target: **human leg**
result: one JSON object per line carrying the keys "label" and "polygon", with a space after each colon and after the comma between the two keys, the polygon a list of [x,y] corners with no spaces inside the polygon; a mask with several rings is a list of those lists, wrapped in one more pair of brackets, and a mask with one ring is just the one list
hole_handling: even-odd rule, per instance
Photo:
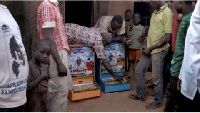
{"label": "human leg", "polygon": [[64,65],[66,66],[67,70],[67,76],[63,77],[60,77],[58,76],[57,65],[55,61],[51,56],[50,59],[50,74],[52,79],[59,82],[59,83],[61,87],[60,87],[58,92],[55,97],[54,97],[50,100],[50,104],[49,109],[48,111],[55,112],[65,112],[67,107],[68,95],[68,91],[71,89],[72,85],[72,80],[70,72],[68,66],[68,54],[66,50],[61,50],[60,52],[59,50],[59,55]]}
{"label": "human leg", "polygon": [[164,110],[166,112],[173,112],[175,109],[175,105],[177,105],[179,100],[180,93],[177,89],[177,87],[178,77],[175,77],[171,76],[170,81],[170,83],[168,84],[166,92],[167,98]]}
{"label": "human leg", "polygon": [[141,58],[135,69],[136,83],[137,96],[141,98],[145,98],[146,94],[145,96],[145,74],[148,68],[151,63],[151,61],[150,56],[145,56],[147,55],[142,54]]}
{"label": "human leg", "polygon": [[154,109],[160,107],[161,102],[162,104],[163,98],[163,73],[164,59],[166,55],[166,52],[168,51],[161,51],[161,52],[154,54],[153,53],[151,57],[152,63],[152,76],[153,84],[155,85],[154,88],[154,102],[153,102],[147,106],[147,109]]}

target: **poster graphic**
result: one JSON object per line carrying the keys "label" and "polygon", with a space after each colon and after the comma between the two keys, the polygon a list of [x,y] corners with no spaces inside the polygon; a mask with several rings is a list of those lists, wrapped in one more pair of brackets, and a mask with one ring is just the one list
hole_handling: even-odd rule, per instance
{"label": "poster graphic", "polygon": [[85,76],[90,75],[94,75],[94,52],[92,48],[88,47],[75,47],[71,48],[72,52],[69,58],[69,67],[72,77]]}
{"label": "poster graphic", "polygon": [[27,65],[27,62],[26,55],[24,47],[21,41],[19,40],[21,40],[21,36],[19,35],[7,35],[5,36],[6,48],[8,49],[6,49],[8,56],[10,60],[8,62],[10,67],[9,69],[10,75],[14,75],[15,76],[10,76],[10,80],[12,80],[17,79],[28,75],[24,74],[26,73],[28,63]]}
{"label": "poster graphic", "polygon": [[[111,67],[114,72],[120,72],[124,71],[124,67],[125,61],[124,63],[125,59],[124,61],[125,57],[125,54],[124,45],[119,43],[111,43],[111,44],[106,46],[105,49],[106,57],[109,62]],[[102,63],[101,65],[101,73],[108,73],[104,66],[103,65]]]}

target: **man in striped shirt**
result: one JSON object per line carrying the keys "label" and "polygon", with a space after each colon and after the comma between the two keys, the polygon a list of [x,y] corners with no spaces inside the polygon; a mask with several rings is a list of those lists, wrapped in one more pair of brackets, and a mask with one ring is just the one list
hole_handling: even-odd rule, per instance
{"label": "man in striped shirt", "polygon": [[51,45],[52,51],[51,49],[50,64],[50,75],[52,79],[59,82],[61,86],[59,89],[58,93],[55,97],[50,100],[51,102],[49,108],[51,108],[47,111],[56,112],[65,112],[67,107],[67,101],[68,91],[71,89],[72,83],[70,72],[68,66],[68,52],[70,52],[71,51],[69,47],[68,40],[65,30],[63,19],[58,6],[58,2],[55,1],[57,0],[44,0],[40,5],[38,8],[37,15],[37,26],[38,30],[39,38],[49,40]]}

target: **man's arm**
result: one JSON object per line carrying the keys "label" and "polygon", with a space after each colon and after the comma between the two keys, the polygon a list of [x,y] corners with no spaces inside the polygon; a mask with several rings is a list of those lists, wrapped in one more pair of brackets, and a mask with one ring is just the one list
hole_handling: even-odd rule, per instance
{"label": "man's arm", "polygon": [[133,42],[129,39],[131,38],[125,38],[125,37],[120,35],[120,36],[115,37],[117,38],[113,38],[112,37],[111,42],[119,42],[129,45]]}
{"label": "man's arm", "polygon": [[159,42],[154,45],[150,47],[145,49],[144,51],[143,49],[143,53],[147,54],[145,55],[150,55],[153,50],[157,48],[159,48],[165,45],[170,41],[171,37],[171,33],[166,33],[165,35]]}
{"label": "man's arm", "polygon": [[28,83],[27,90],[31,90],[38,85],[41,81],[49,76],[48,74],[41,74],[41,75],[36,78],[36,79],[32,81],[28,80]]}
{"label": "man's arm", "polygon": [[110,64],[109,63],[106,58],[105,50],[103,49],[105,49],[103,45],[103,43],[99,43],[101,44],[97,46],[93,46],[94,49],[96,53],[98,59],[99,58],[100,58],[102,62],[102,63],[107,71],[110,73],[113,78],[118,80],[121,81],[122,79],[122,77],[120,76],[115,75],[111,68]]}
{"label": "man's arm", "polygon": [[159,48],[163,46],[168,43],[171,39],[172,29],[172,25],[173,17],[172,19],[173,15],[172,12],[166,12],[165,16],[164,14],[163,17],[163,21],[164,27],[163,25],[164,29],[163,29],[165,33],[165,36],[163,37],[162,38],[159,42],[154,45],[150,47],[145,49],[144,51],[143,49],[143,53],[147,55],[151,55],[150,54],[154,49]]}
{"label": "man's arm", "polygon": [[123,80],[122,76],[119,76],[115,75],[111,68],[110,64],[109,63],[106,58],[101,59],[102,61],[102,63],[107,71],[110,73],[113,78],[118,80],[121,81]]}
{"label": "man's arm", "polygon": [[[131,42],[132,42],[129,38],[125,38],[125,36],[123,35],[119,36],[115,38],[112,38],[112,35],[110,33],[106,32],[105,33],[101,33],[101,35],[104,40],[102,41],[104,45],[104,46],[108,44],[109,43],[114,42],[118,42],[129,44]],[[129,43],[127,43],[127,42],[128,42]]]}
{"label": "man's arm", "polygon": [[62,62],[58,53],[57,46],[55,42],[55,40],[53,34],[53,28],[45,28],[43,29],[44,33],[45,39],[49,40],[49,41],[51,45],[51,49],[52,47],[51,52],[51,53],[54,59],[57,64],[57,68],[59,73],[59,76],[67,76],[67,70],[65,66]]}
{"label": "man's arm", "polygon": [[111,42],[117,42],[115,41],[121,42],[123,38],[121,35],[119,35],[116,37],[111,39]]}
{"label": "man's arm", "polygon": [[156,44],[150,47],[151,50],[153,50],[157,48],[159,48],[165,45],[170,41],[171,37],[171,33],[166,33],[164,37]]}

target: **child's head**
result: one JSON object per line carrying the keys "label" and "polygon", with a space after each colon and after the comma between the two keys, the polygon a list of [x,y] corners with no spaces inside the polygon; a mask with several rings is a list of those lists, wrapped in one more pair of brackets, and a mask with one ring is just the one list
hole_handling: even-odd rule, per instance
{"label": "child's head", "polygon": [[132,11],[129,9],[128,8],[125,12],[125,21],[130,21],[132,17]]}
{"label": "child's head", "polygon": [[140,14],[138,13],[134,13],[133,17],[133,21],[135,25],[138,25],[140,23],[141,19]]}
{"label": "child's head", "polygon": [[185,10],[190,9],[187,7],[192,7],[192,2],[194,1],[175,1],[174,6],[177,12],[177,13],[181,14],[179,13],[183,13],[182,9],[183,10]]}
{"label": "child's head", "polygon": [[36,61],[36,62],[40,63],[44,63],[45,64],[49,62],[49,56],[51,52],[51,48],[50,43],[46,40],[42,39],[38,39],[35,44],[33,50],[33,54]]}

